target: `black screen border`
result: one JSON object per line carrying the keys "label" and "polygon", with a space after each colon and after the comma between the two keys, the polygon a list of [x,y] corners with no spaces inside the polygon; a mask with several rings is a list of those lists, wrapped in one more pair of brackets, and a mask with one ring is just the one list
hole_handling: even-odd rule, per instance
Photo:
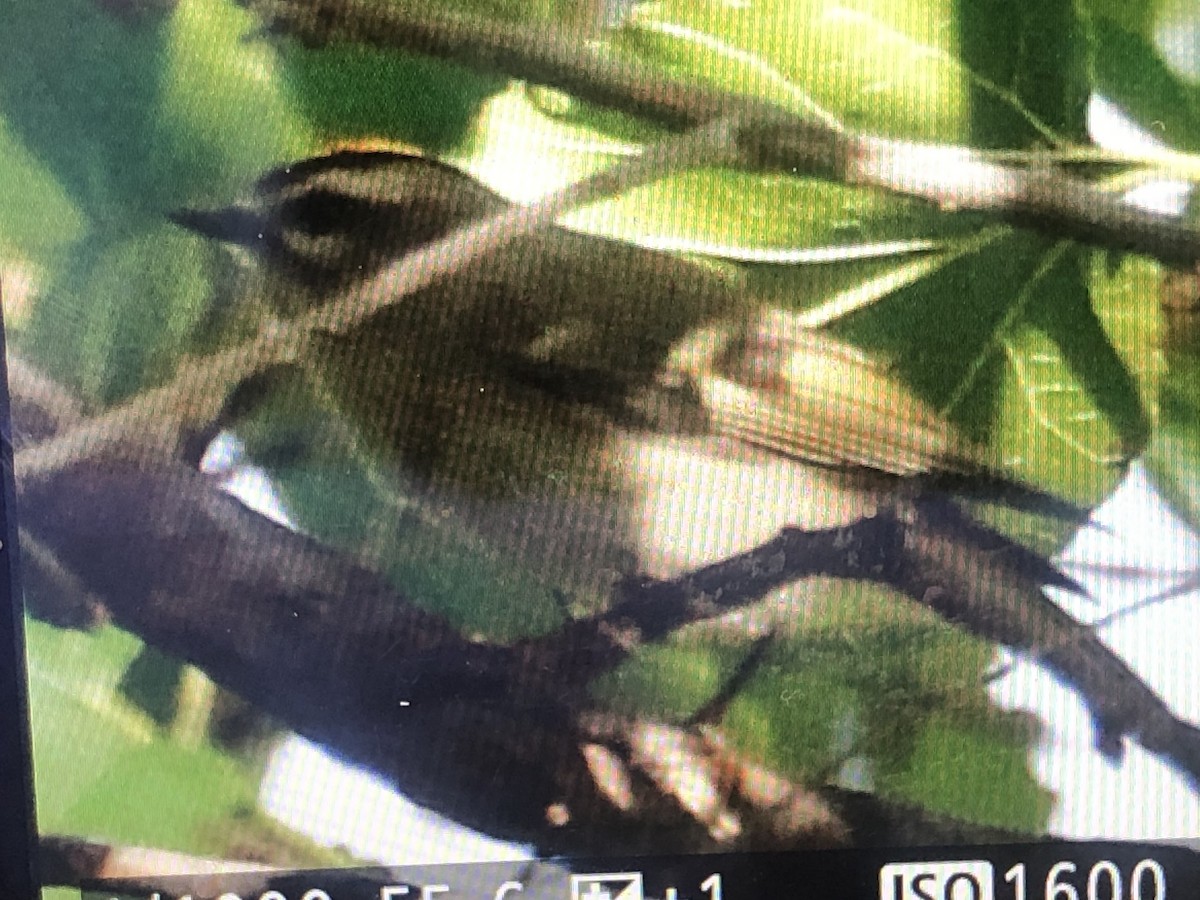
{"label": "black screen border", "polygon": [[0,898],[37,898],[39,891],[36,869],[37,832],[35,816],[30,713],[26,668],[23,611],[24,607],[19,578],[20,568],[12,435],[3,317],[0,313],[0,478],[2,494],[0,505],[0,591],[7,613],[0,616]]}

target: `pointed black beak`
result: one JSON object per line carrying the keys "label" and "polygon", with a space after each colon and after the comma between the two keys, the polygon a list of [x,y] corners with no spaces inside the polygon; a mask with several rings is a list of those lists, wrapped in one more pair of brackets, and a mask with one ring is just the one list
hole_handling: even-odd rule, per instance
{"label": "pointed black beak", "polygon": [[171,212],[167,217],[174,223],[186,229],[210,238],[253,249],[260,248],[264,237],[265,225],[261,217],[250,211],[239,207],[231,207],[218,210],[206,210],[184,209]]}

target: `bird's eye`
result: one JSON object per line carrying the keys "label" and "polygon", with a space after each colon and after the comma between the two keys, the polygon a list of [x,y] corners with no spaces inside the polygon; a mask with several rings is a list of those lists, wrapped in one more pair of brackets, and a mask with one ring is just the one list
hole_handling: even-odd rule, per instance
{"label": "bird's eye", "polygon": [[316,237],[351,231],[371,210],[371,201],[326,190],[316,190],[287,201],[281,211],[281,218],[288,226],[309,236]]}

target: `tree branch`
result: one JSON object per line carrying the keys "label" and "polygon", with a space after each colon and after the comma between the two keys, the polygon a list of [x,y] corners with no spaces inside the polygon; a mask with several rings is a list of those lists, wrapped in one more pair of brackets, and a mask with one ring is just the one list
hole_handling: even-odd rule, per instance
{"label": "tree branch", "polygon": [[1015,224],[1112,250],[1143,253],[1168,264],[1186,267],[1200,263],[1200,233],[1177,218],[1134,207],[1121,195],[1047,165],[1045,154],[993,156],[963,147],[917,144],[843,130],[837,123],[788,110],[762,99],[670,78],[648,67],[619,59],[570,32],[543,22],[535,28],[481,20],[418,6],[355,0],[242,0],[277,29],[312,45],[346,42],[403,50],[445,59],[465,67],[557,88],[583,99],[676,130],[695,128],[716,119],[735,115],[744,122],[736,137],[738,166],[823,179],[847,185],[876,188],[948,209],[978,212]]}
{"label": "tree branch", "polygon": [[[530,651],[555,643],[553,635],[519,648],[468,640],[442,618],[418,608],[378,576],[347,557],[252,513],[197,472],[149,460],[109,457],[78,462],[29,492],[26,524],[102,600],[114,623],[164,651],[199,668],[285,725],[341,756],[382,776],[414,801],[493,836],[535,844],[546,853],[630,853],[819,846],[850,842],[856,827],[899,841],[886,824],[913,821],[885,799],[857,800],[880,815],[863,814],[857,827],[843,821],[822,794],[731,754],[685,726],[612,716],[594,711],[583,678],[617,662],[606,642],[610,631],[601,620],[591,623],[601,647],[591,653],[569,626],[579,657],[565,671],[546,670],[550,655]],[[926,830],[904,832],[920,842],[945,834],[941,827],[968,834],[972,827],[926,815]],[[688,785],[711,782],[710,804],[696,808]],[[654,632],[653,595],[641,600]],[[671,743],[678,754],[655,753]]]}
{"label": "tree branch", "polygon": [[595,105],[617,109],[675,131],[685,131],[726,116],[768,114],[780,109],[769,101],[691,82],[665,78],[651,67],[618,59],[583,34],[546,21],[516,24],[464,15],[434,5],[348,0],[238,0],[262,18],[269,32],[290,35],[308,46],[349,43],[404,50],[449,61],[484,74],[500,74],[560,89]]}
{"label": "tree branch", "polygon": [[[787,575],[787,560],[753,563],[749,557],[699,572],[675,584],[627,585],[613,612],[513,646],[468,640],[440,616],[424,611],[363,564],[253,513],[193,469],[135,452],[82,459],[32,486],[24,497],[26,526],[67,572],[102,602],[113,622],[167,653],[197,666],[286,726],[388,780],[413,800],[486,833],[538,845],[543,851],[570,854],[830,846],[868,838],[888,843],[935,843],[951,834],[987,840],[999,832],[914,812],[890,802],[797,783],[729,752],[718,736],[684,725],[615,716],[595,709],[587,685],[649,639],[755,599]],[[859,545],[836,546],[838,534],[791,534],[792,567],[844,569]],[[13,411],[19,422],[30,411],[17,384]],[[668,759],[660,752],[667,743],[680,751]],[[698,780],[710,783],[712,790],[693,792]],[[696,795],[712,801],[697,808]]]}
{"label": "tree branch", "polygon": [[120,846],[66,835],[48,834],[40,837],[38,858],[39,880],[43,886],[78,887],[101,880],[119,881],[129,890],[149,893],[162,888],[165,882],[175,888],[186,886],[187,892],[208,896],[226,891],[233,874],[247,880],[248,873],[257,873],[256,879],[265,883],[275,869],[250,862],[200,857],[151,848]]}
{"label": "tree branch", "polygon": [[[480,733],[491,734],[493,755],[511,760],[510,778],[544,786],[539,807],[513,812],[528,829],[570,784],[571,807],[594,808],[596,796],[578,796],[578,767],[590,763],[580,749],[592,740],[578,717],[591,708],[588,686],[646,643],[660,641],[681,628],[751,605],[779,587],[815,574],[889,585],[984,639],[1039,655],[1083,695],[1093,713],[1104,750],[1116,754],[1126,734],[1200,781],[1200,730],[1182,720],[1089,629],[1048,600],[1014,603],[1001,584],[1021,558],[1002,551],[981,561],[956,552],[955,535],[974,526],[944,503],[910,509],[902,517],[886,511],[848,527],[816,531],[789,529],[759,547],[667,581],[631,580],[620,586],[608,611],[510,646],[468,641],[441,617],[419,609],[378,575],[347,557],[252,513],[197,472],[157,457],[134,453],[78,460],[23,494],[25,525],[102,604],[116,624],[196,666],[301,733],[394,780],[408,794],[463,821],[479,815],[473,797],[506,783],[481,747]],[[447,717],[473,723],[475,748],[453,765],[434,748]],[[494,834],[505,830],[487,818],[475,826]],[[995,593],[979,587],[995,581]]]}

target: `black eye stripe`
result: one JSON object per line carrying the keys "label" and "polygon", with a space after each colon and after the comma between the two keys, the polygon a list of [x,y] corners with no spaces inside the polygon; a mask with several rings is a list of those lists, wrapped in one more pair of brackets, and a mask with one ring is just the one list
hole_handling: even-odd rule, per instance
{"label": "black eye stripe", "polygon": [[330,155],[302,160],[265,174],[257,183],[252,207],[236,206],[212,212],[183,210],[173,217],[179,224],[211,237],[240,244],[273,261],[277,267],[318,290],[368,277],[388,262],[467,223],[507,208],[509,202],[465,173],[447,165],[416,156],[384,151],[341,151]]}
{"label": "black eye stripe", "polygon": [[319,188],[281,204],[271,223],[282,238],[291,231],[311,238],[344,235],[354,236],[354,245],[366,248],[374,247],[391,251],[419,246],[447,233],[455,227],[474,218],[478,214],[475,209],[445,208],[427,198],[417,198],[407,201],[397,201],[355,196]]}
{"label": "black eye stripe", "polygon": [[284,201],[279,208],[277,221],[282,232],[293,230],[312,236],[325,236],[336,232],[350,233],[366,219],[392,215],[403,215],[403,209],[395,209],[395,205],[363,197],[354,196],[328,189],[316,189]]}

